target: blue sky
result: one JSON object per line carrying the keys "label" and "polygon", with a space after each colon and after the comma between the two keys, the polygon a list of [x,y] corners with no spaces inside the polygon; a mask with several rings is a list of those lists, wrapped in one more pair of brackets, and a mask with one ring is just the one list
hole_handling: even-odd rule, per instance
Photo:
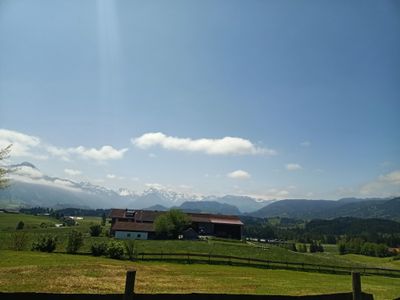
{"label": "blue sky", "polygon": [[86,180],[113,188],[123,187],[139,191],[151,186],[160,186],[179,191],[204,194],[240,194],[272,199],[290,198],[333,199],[350,196],[368,197],[399,195],[400,189],[400,3],[395,1],[154,1],[0,0],[0,147],[13,142],[12,162],[30,161],[47,174],[79,180]]}

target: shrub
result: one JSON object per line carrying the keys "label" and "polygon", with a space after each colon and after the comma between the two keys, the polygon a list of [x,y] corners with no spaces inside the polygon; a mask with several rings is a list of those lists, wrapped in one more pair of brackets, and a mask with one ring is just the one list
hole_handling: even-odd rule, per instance
{"label": "shrub", "polygon": [[21,251],[25,249],[28,241],[28,237],[26,233],[27,232],[15,232],[12,234],[11,241],[11,249],[18,251]]}
{"label": "shrub", "polygon": [[323,252],[324,252],[324,249],[321,243],[319,242],[317,243],[316,241],[312,241],[310,245],[310,253]]}
{"label": "shrub", "polygon": [[107,244],[104,242],[100,242],[102,243],[95,243],[91,245],[91,252],[93,256],[97,256],[106,255],[107,253]]}
{"label": "shrub", "polygon": [[98,224],[90,226],[90,234],[92,237],[96,237],[100,236],[101,232],[102,234],[102,229],[101,225]]}
{"label": "shrub", "polygon": [[130,261],[134,259],[135,251],[135,244],[134,240],[126,240],[124,244],[126,253]]}
{"label": "shrub", "polygon": [[46,228],[49,226],[44,222],[43,221],[40,225],[40,228]]}
{"label": "shrub", "polygon": [[299,244],[297,248],[298,248],[298,252],[305,253],[307,252],[307,245],[305,244]]}
{"label": "shrub", "polygon": [[340,254],[349,253],[360,254],[368,256],[381,257],[387,257],[391,255],[387,246],[388,245],[369,242],[365,242],[358,238],[353,238],[348,240],[341,240],[338,245]]}
{"label": "shrub", "polygon": [[56,247],[57,243],[57,238],[56,236],[48,235],[43,235],[39,237],[37,241],[35,241],[32,245],[32,250],[34,251],[49,252],[49,253],[54,251]]}
{"label": "shrub", "polygon": [[66,248],[66,252],[72,254],[76,253],[83,244],[83,234],[80,232],[76,230],[72,230],[69,234]]}
{"label": "shrub", "polygon": [[297,252],[297,249],[295,243],[286,243],[282,245],[283,248],[296,252]]}
{"label": "shrub", "polygon": [[346,246],[345,242],[344,241],[340,241],[338,245],[338,250],[340,255],[343,255],[347,253]]}
{"label": "shrub", "polygon": [[122,244],[120,242],[116,241],[110,241],[107,247],[107,253],[110,258],[119,259],[121,259],[124,254],[124,248]]}
{"label": "shrub", "polygon": [[154,225],[156,233],[159,238],[164,238],[175,239],[189,226],[190,222],[188,216],[184,213],[178,209],[171,209],[171,210],[157,217],[154,222]]}
{"label": "shrub", "polygon": [[23,221],[19,221],[17,224],[16,229],[18,230],[22,230],[24,227],[24,222]]}

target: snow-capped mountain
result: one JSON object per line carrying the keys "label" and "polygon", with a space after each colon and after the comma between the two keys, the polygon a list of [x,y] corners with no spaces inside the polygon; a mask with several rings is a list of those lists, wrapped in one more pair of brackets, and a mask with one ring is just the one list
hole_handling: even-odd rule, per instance
{"label": "snow-capped mountain", "polygon": [[151,187],[141,193],[122,188],[116,191],[102,186],[93,184],[89,182],[78,182],[68,179],[48,176],[44,174],[35,166],[27,161],[23,163],[9,166],[12,182],[11,187],[0,191],[0,207],[40,206],[51,207],[104,208],[125,208],[127,207],[141,209],[151,207],[160,206],[168,208],[173,207],[178,207],[185,203],[197,201],[196,207],[212,213],[214,208],[220,213],[221,205],[210,206],[210,203],[215,202],[232,205],[236,207],[242,212],[247,212],[256,210],[266,205],[269,202],[261,202],[250,197],[226,195],[222,197],[193,195],[181,193],[172,190],[168,190],[158,187]]}

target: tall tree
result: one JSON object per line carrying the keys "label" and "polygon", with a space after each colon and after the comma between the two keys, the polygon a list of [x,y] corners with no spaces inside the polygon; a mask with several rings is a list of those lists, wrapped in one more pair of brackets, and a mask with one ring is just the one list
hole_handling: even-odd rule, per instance
{"label": "tall tree", "polygon": [[187,215],[181,211],[177,209],[171,209],[171,210],[157,217],[154,222],[155,230],[159,238],[175,239],[190,225],[190,221]]}
{"label": "tall tree", "polygon": [[9,170],[1,166],[1,161],[2,161],[8,157],[11,150],[11,146],[13,145],[10,145],[5,148],[1,149],[0,150],[0,189],[6,188],[9,184],[9,180],[6,176],[9,171]]}

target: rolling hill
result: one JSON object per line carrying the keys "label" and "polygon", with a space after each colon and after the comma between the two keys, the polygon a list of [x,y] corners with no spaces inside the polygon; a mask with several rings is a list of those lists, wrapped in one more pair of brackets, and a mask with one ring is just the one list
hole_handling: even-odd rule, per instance
{"label": "rolling hill", "polygon": [[251,216],[264,218],[273,217],[285,217],[297,219],[329,219],[341,217],[375,218],[379,218],[395,220],[400,220],[400,197],[390,199],[355,199],[351,200],[347,199],[335,201],[329,200],[283,200],[275,202],[261,209],[250,214]]}

